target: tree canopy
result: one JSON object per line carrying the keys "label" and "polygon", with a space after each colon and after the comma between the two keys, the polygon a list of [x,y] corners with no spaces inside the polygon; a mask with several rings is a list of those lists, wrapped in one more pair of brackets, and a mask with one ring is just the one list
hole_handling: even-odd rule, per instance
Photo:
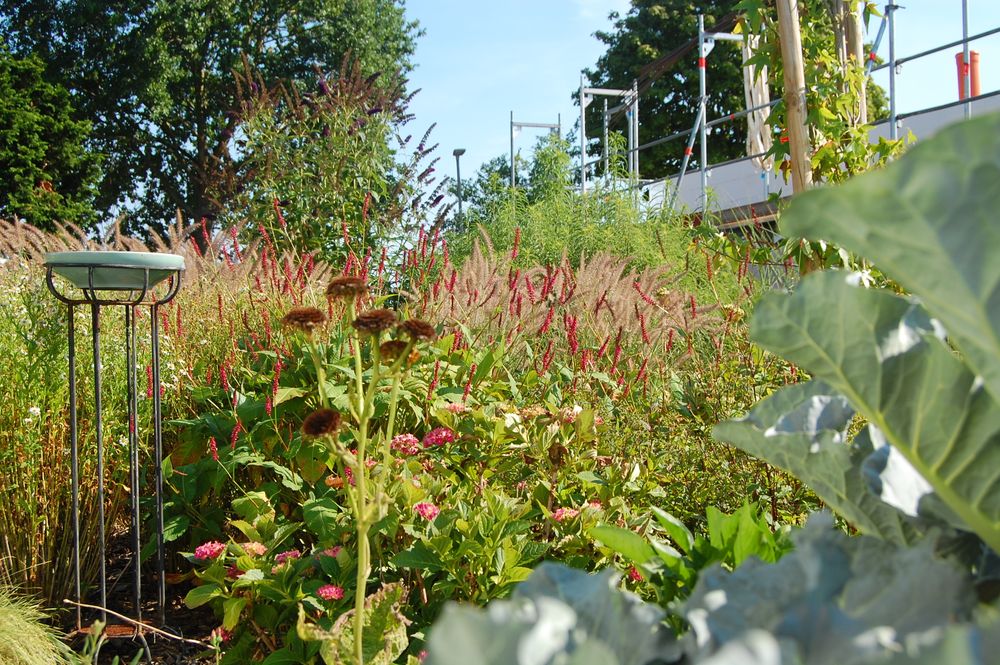
{"label": "tree canopy", "polygon": [[215,215],[225,203],[217,197],[218,182],[230,161],[239,158],[237,99],[233,70],[241,70],[244,55],[265,80],[291,80],[316,85],[315,67],[336,73],[348,54],[359,61],[366,74],[384,73],[386,81],[409,69],[418,25],[405,19],[403,0],[113,0],[102,4],[79,0],[0,0],[0,25],[8,47],[17,54],[35,54],[46,63],[48,77],[66,84],[81,117],[93,123],[92,147],[106,157],[97,203],[100,212],[127,211],[131,228],[146,224],[158,229],[179,209],[189,219]]}
{"label": "tree canopy", "polygon": [[54,221],[74,223],[83,227],[91,226],[96,218],[93,205],[99,173],[99,159],[84,148],[89,129],[88,122],[73,120],[68,90],[44,79],[44,65],[38,58],[18,59],[0,48],[0,218],[11,219],[15,216],[45,230],[54,230]]}
{"label": "tree canopy", "polygon": [[[615,11],[609,16],[613,22],[613,30],[596,32],[595,37],[607,46],[607,50],[598,60],[594,68],[585,70],[585,78],[591,86],[622,89],[630,88],[634,79],[642,78],[643,68],[692,39],[698,39],[697,14],[703,12],[706,29],[710,29],[722,17],[733,12],[738,0],[705,0],[698,5],[687,0],[632,0],[632,6],[623,17]],[[698,56],[696,46],[660,76],[640,97],[640,144],[678,132],[690,130],[696,119],[699,94]],[[707,74],[708,120],[739,111],[744,108],[742,61],[739,49],[730,43],[719,42],[708,58]],[[643,178],[661,177],[675,173],[683,157],[684,143],[678,140],[640,152],[640,173]],[[744,155],[746,131],[744,124],[725,123],[711,132],[709,158],[712,163]],[[588,106],[587,128],[589,139],[599,136],[602,130],[601,104]],[[610,130],[623,130],[624,121],[620,119]],[[609,107],[618,102],[609,100]]]}

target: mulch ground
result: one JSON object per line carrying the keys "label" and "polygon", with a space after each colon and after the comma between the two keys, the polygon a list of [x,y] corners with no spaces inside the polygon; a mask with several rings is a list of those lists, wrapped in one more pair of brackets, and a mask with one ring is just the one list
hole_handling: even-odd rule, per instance
{"label": "mulch ground", "polygon": [[[153,560],[143,561],[141,590],[143,623],[184,638],[208,643],[211,631],[220,623],[208,605],[192,610],[184,606],[183,599],[191,587],[190,582],[172,583],[168,565],[166,624],[161,626],[159,609],[157,605],[157,574]],[[134,618],[133,579],[128,533],[124,530],[109,537],[107,547],[108,609]],[[140,662],[158,665],[176,665],[205,662],[205,648],[179,640],[170,639],[145,630],[144,637],[152,653],[151,662],[144,657]],[[142,641],[135,634],[135,629],[122,620],[109,614],[107,635],[111,636],[101,649],[99,664],[111,664],[116,656],[125,665],[143,648]],[[100,616],[98,611],[84,610],[82,620],[84,630]],[[75,630],[75,612],[69,612],[66,617],[72,624],[64,627],[68,634]],[[85,636],[77,634],[72,637],[73,649],[80,650]],[[99,604],[99,590],[94,589],[84,603]]]}

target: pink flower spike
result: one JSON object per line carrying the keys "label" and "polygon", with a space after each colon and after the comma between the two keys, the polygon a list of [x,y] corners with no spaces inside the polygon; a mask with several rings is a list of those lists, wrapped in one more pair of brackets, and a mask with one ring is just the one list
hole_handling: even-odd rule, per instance
{"label": "pink flower spike", "polygon": [[226,551],[226,544],[216,541],[209,541],[199,546],[195,549],[194,556],[196,560],[212,560],[216,559]]}
{"label": "pink flower spike", "polygon": [[344,589],[338,586],[328,584],[320,587],[316,593],[321,598],[328,601],[341,600],[344,596]]}
{"label": "pink flower spike", "polygon": [[630,567],[627,573],[628,578],[633,581],[636,582],[642,581],[642,577],[640,573],[634,565]]}
{"label": "pink flower spike", "polygon": [[435,505],[431,503],[421,502],[414,505],[414,510],[415,512],[429,521],[433,521],[440,513],[440,509]]}
{"label": "pink flower spike", "polygon": [[579,514],[579,510],[570,508],[560,508],[553,512],[552,517],[555,521],[560,522],[566,519],[571,519],[575,517]]}
{"label": "pink flower spike", "polygon": [[423,439],[423,444],[425,448],[436,446],[440,446],[445,444],[454,442],[456,438],[455,432],[445,427],[439,427],[427,433]]}

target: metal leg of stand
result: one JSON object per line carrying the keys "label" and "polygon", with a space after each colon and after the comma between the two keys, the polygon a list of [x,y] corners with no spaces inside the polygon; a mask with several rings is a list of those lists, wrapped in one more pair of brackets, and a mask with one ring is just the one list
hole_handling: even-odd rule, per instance
{"label": "metal leg of stand", "polygon": [[[71,462],[71,493],[73,530],[74,578],[75,599],[77,603],[82,602],[80,559],[79,479],[79,466],[76,397],[76,367],[75,344],[75,309],[73,305],[68,305],[68,359],[69,403]],[[82,611],[78,604],[76,610],[76,628],[78,632],[82,627]]]}
{"label": "metal leg of stand", "polygon": [[134,605],[133,614],[137,621],[142,621],[141,598],[141,563],[140,559],[141,543],[141,523],[139,493],[140,489],[137,423],[138,419],[136,353],[136,331],[134,306],[125,305],[126,363],[128,411],[128,437],[131,504],[132,548],[134,581],[133,598]]}
{"label": "metal leg of stand", "polygon": [[159,350],[158,331],[159,306],[155,304],[150,307],[151,325],[151,341],[153,397],[154,457],[156,522],[158,589],[158,597],[161,626],[166,624],[165,613],[166,607],[164,534],[164,522],[162,480],[162,464],[163,460],[161,414]]}
{"label": "metal leg of stand", "polygon": [[[102,396],[100,348],[100,306],[92,303],[91,308],[95,405],[95,434],[97,450],[98,479],[98,511],[100,582],[100,606],[105,609],[107,605],[106,540],[105,532],[104,487],[104,448],[102,434]],[[107,622],[107,614],[102,608],[101,621]]]}

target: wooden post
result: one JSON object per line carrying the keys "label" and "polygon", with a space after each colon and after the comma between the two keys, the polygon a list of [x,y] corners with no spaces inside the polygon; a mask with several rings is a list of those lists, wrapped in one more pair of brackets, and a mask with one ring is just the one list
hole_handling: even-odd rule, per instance
{"label": "wooden post", "polygon": [[[866,64],[864,53],[864,32],[862,16],[862,4],[859,0],[855,0],[853,7],[848,7],[848,12],[846,16],[846,42],[848,62],[844,67],[851,67],[863,71]],[[857,124],[863,125],[868,123],[867,97],[867,76],[862,76],[859,92]]]}
{"label": "wooden post", "polygon": [[806,105],[804,71],[800,28],[796,0],[776,0],[781,52],[784,74],[784,94],[793,188],[796,195],[811,186],[810,142],[806,124]]}

